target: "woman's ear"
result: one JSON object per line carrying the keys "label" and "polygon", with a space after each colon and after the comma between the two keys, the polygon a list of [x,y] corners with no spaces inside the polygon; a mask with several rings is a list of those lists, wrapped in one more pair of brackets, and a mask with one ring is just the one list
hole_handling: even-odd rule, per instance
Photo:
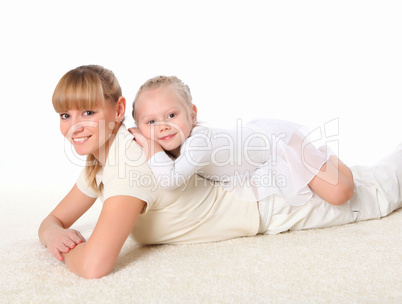
{"label": "woman's ear", "polygon": [[124,97],[122,96],[118,99],[117,103],[116,114],[116,121],[120,122],[123,121],[125,113],[126,105],[126,101]]}
{"label": "woman's ear", "polygon": [[193,126],[195,126],[197,122],[197,109],[196,105],[193,104],[191,108],[192,112],[191,115]]}

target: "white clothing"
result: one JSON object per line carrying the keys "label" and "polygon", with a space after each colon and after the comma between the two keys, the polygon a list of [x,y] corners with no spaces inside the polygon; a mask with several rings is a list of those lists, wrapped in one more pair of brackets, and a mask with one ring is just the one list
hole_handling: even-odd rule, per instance
{"label": "white clothing", "polygon": [[373,167],[357,166],[351,168],[353,174],[355,185],[354,195],[351,200],[344,204],[339,206],[332,205],[323,200],[316,195],[306,204],[302,206],[291,206],[280,196],[274,195],[259,202],[260,216],[261,221],[260,224],[259,233],[270,234],[275,234],[290,230],[297,230],[328,227],[352,223],[357,221],[381,218],[402,207],[402,150],[396,152]]}
{"label": "white clothing", "polygon": [[[193,175],[182,187],[172,190],[161,189],[147,164],[141,147],[133,140],[133,136],[122,126],[118,131],[110,149],[106,163],[96,178],[98,184],[103,183],[103,191],[99,198],[104,201],[111,197],[124,195],[138,198],[144,201],[146,205],[131,234],[137,242],[146,244],[181,243],[195,243],[217,241],[246,236],[252,236],[258,233],[274,234],[289,230],[318,228],[346,224],[355,221],[383,217],[402,206],[402,149],[374,167],[352,167],[355,181],[355,193],[352,199],[344,205],[338,206],[331,205],[315,196],[302,206],[290,206],[281,195],[273,195],[259,202],[260,211],[256,201],[243,201],[236,196],[235,191],[227,191],[218,183]],[[88,185],[85,175],[82,173],[77,181],[77,187],[85,194],[94,198],[99,197]]]}
{"label": "white clothing", "polygon": [[[98,184],[103,183],[103,190],[100,199],[105,202],[110,197],[123,195],[135,197],[146,202],[146,206],[140,215],[131,234],[137,242],[147,244],[176,243],[191,243],[217,241],[239,237],[256,235],[259,227],[259,213],[256,201],[244,201],[237,197],[234,192],[225,191],[222,187],[194,174],[182,187],[172,190],[162,189],[157,183],[147,163],[141,147],[133,140],[133,136],[122,126],[118,131],[109,151],[105,166],[95,177]],[[76,184],[80,191],[89,196],[95,198],[99,196],[89,187],[83,170]]]}
{"label": "white clothing", "polygon": [[227,130],[221,129],[214,129],[201,126],[194,127],[189,138],[185,140],[180,149],[180,156],[173,161],[165,152],[158,152],[148,162],[160,186],[167,189],[175,189],[184,183],[195,173],[214,181],[219,181],[228,190],[235,189],[238,196],[246,200],[261,200],[273,194],[280,194],[292,205],[303,205],[314,195],[308,185],[329,157],[324,149],[317,149],[309,140],[306,130],[300,125],[281,120],[272,120],[263,119],[253,121],[243,126]]}

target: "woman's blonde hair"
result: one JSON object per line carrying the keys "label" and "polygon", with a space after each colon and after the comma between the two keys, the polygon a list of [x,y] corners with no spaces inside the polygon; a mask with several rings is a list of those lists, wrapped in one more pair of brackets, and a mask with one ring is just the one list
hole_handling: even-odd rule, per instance
{"label": "woman's blonde hair", "polygon": [[[103,105],[107,102],[116,103],[122,95],[122,91],[119,83],[113,72],[99,65],[88,65],[78,67],[68,72],[61,78],[56,87],[52,99],[53,107],[57,113],[65,112],[71,109],[78,110],[88,110],[92,109],[96,106]],[[96,175],[102,167],[98,160],[91,154],[87,155],[87,162],[85,170],[89,186],[99,193],[102,191],[102,184],[98,187],[96,181]]]}
{"label": "woman's blonde hair", "polygon": [[173,89],[178,96],[180,100],[186,108],[189,116],[191,117],[194,114],[192,106],[193,105],[192,100],[192,96],[190,90],[190,88],[179,79],[175,76],[157,76],[150,79],[145,82],[139,89],[134,100],[133,105],[132,116],[137,123],[136,112],[136,102],[141,94],[145,91],[156,89],[163,87],[169,87]]}

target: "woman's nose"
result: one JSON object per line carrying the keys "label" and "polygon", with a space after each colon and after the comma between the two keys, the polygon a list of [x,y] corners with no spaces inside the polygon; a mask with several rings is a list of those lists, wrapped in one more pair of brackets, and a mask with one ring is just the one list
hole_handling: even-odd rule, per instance
{"label": "woman's nose", "polygon": [[92,121],[84,120],[83,120],[79,118],[75,118],[77,119],[73,119],[70,126],[68,131],[71,135],[79,133],[83,131],[87,127],[96,127],[97,125],[97,123]]}
{"label": "woman's nose", "polygon": [[72,125],[70,127],[70,132],[72,133],[76,133],[82,131],[84,129],[84,125],[83,125],[82,121],[78,120],[80,119],[75,119],[72,121]]}

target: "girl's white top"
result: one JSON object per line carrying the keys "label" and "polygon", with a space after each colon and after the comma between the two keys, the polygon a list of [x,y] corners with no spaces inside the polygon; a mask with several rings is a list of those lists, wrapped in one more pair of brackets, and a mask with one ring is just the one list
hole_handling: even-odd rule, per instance
{"label": "girl's white top", "polygon": [[292,205],[303,205],[314,195],[308,185],[329,157],[325,147],[316,148],[310,141],[306,129],[300,125],[281,120],[275,120],[259,119],[242,126],[240,122],[236,128],[226,130],[199,126],[194,127],[189,138],[181,145],[180,156],[176,159],[172,159],[164,152],[158,152],[149,160],[149,164],[160,186],[167,189],[174,189],[186,183],[193,174],[198,174],[206,178],[221,183],[228,191],[235,190],[237,195],[244,200],[261,200],[273,194],[280,194]]}

